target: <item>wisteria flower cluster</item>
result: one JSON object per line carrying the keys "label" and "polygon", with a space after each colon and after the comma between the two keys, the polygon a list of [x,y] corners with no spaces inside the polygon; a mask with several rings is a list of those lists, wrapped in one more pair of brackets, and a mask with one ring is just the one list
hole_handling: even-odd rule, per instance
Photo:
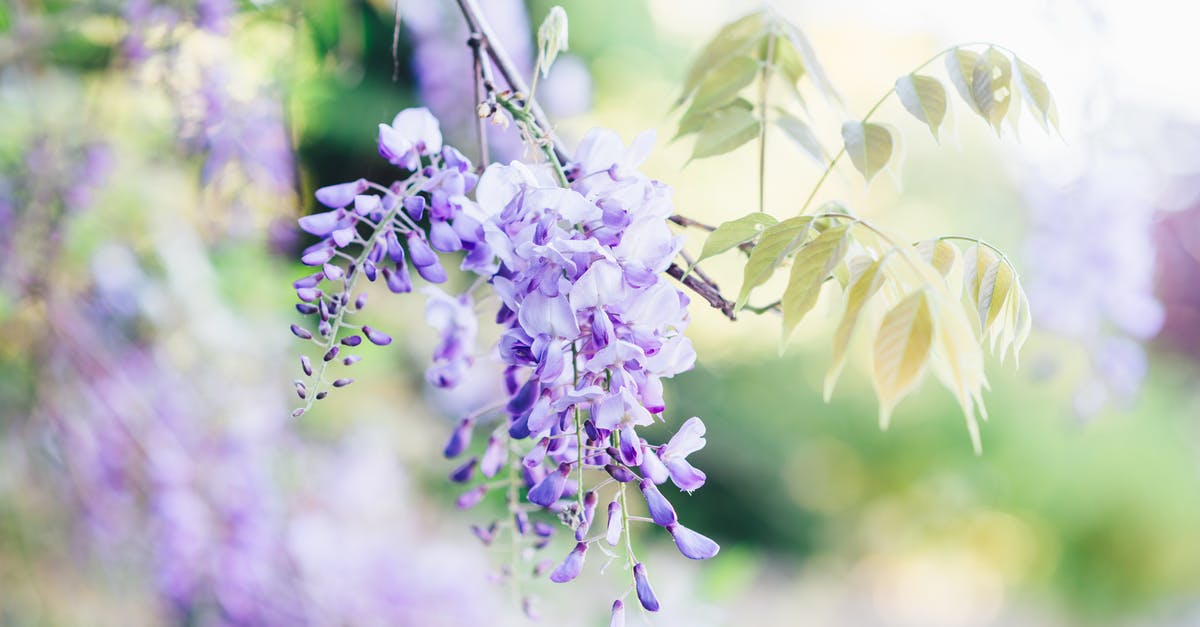
{"label": "wisteria flower cluster", "polygon": [[[473,529],[486,545],[502,533],[512,533],[515,544],[535,550],[546,547],[555,527],[529,515],[549,510],[573,533],[575,546],[557,567],[544,560],[534,571],[562,584],[576,578],[593,548],[616,558],[610,547],[621,547],[633,579],[632,589],[646,611],[658,611],[659,603],[630,542],[630,522],[649,522],[666,529],[683,555],[694,560],[712,558],[720,549],[714,541],[682,525],[661,486],[668,482],[688,493],[704,485],[705,475],[685,458],[705,445],[703,422],[691,417],[665,445],[648,443],[637,431],[665,415],[662,380],[693,368],[695,354],[686,331],[689,298],[666,280],[665,271],[683,244],[666,225],[673,208],[668,187],[637,172],[653,142],[653,134],[643,134],[627,149],[612,131],[594,130],[585,137],[568,165],[567,186],[559,185],[548,164],[491,164],[477,180],[465,156],[443,143],[436,119],[425,109],[408,109],[379,129],[379,154],[399,169],[398,181],[385,185],[362,179],[317,190],[317,199],[331,210],[301,218],[300,227],[321,239],[303,252],[302,262],[320,270],[295,283],[300,313],[315,316],[316,332],[293,324],[293,334],[317,343],[323,361],[318,374],[307,357],[301,359],[307,380],[297,381],[297,392],[310,406],[352,379],[326,377],[327,366],[337,359],[351,365],[359,356],[342,354],[367,341],[384,346],[392,340],[383,331],[349,322],[366,301],[356,289],[358,277],[383,281],[393,293],[412,291],[409,263],[428,284],[447,281],[444,262],[456,255],[460,267],[500,300],[495,320],[503,328],[496,351],[504,365],[505,399],[461,419],[443,450],[447,459],[471,450],[474,431],[491,427],[481,451],[449,474],[452,481],[472,485],[457,500],[458,507],[471,508],[496,490],[503,492],[510,518]],[[471,291],[453,297],[430,285],[426,318],[441,334],[426,379],[436,387],[455,387],[471,365],[477,327]],[[626,486],[636,487],[647,505],[649,519],[631,513]],[[603,529],[595,521],[602,493],[608,498]],[[623,600],[617,599],[613,616],[623,616]]]}

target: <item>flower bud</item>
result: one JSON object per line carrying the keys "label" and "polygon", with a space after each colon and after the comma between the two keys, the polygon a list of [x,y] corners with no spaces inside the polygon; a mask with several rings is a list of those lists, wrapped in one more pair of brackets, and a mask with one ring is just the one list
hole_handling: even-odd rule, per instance
{"label": "flower bud", "polygon": [[625,627],[625,612],[623,603],[620,599],[613,601],[610,623],[610,627]]}
{"label": "flower bud", "polygon": [[639,562],[634,567],[633,571],[635,582],[636,593],[641,604],[647,611],[654,612],[658,611],[660,607],[659,601],[656,597],[650,584],[643,564]]}
{"label": "flower bud", "polygon": [[637,479],[636,475],[624,467],[613,464],[607,464],[604,468],[610,475],[615,480],[622,483],[626,483]]}
{"label": "flower bud", "polygon": [[550,68],[560,51],[568,50],[568,21],[566,13],[561,6],[553,6],[543,21],[538,30],[538,39],[539,55],[538,62],[543,78],[547,76]]}
{"label": "flower bud", "polygon": [[473,457],[466,462],[451,472],[449,476],[450,481],[457,483],[464,483],[470,480],[474,473],[475,468],[477,464],[477,458]]}
{"label": "flower bud", "polygon": [[446,458],[454,458],[461,454],[469,444],[473,426],[473,422],[468,418],[464,418],[452,433],[444,449],[443,453]]}
{"label": "flower bud", "polygon": [[480,470],[484,477],[490,478],[496,475],[499,471],[503,463],[505,456],[504,440],[493,435],[489,437],[486,447],[480,462]]}
{"label": "flower bud", "polygon": [[468,509],[476,505],[481,501],[487,490],[486,484],[481,484],[462,494],[456,501],[456,506],[461,509]]}
{"label": "flower bud", "polygon": [[561,565],[551,573],[550,580],[556,583],[565,583],[571,581],[579,575],[583,567],[585,555],[589,545],[583,542],[579,542],[573,550],[568,555]]}
{"label": "flower bud", "polygon": [[608,518],[606,534],[605,538],[609,545],[615,547],[619,542],[623,528],[622,508],[618,500],[615,497],[608,507]]}
{"label": "flower bud", "polygon": [[597,494],[593,491],[588,491],[584,497],[584,507],[582,519],[579,526],[575,532],[575,537],[577,541],[581,541],[585,538],[593,520],[598,499]]}
{"label": "flower bud", "polygon": [[390,336],[385,333],[364,325],[362,328],[364,335],[373,343],[379,346],[385,346],[391,343],[392,339]]}
{"label": "flower bud", "polygon": [[556,471],[549,474],[540,482],[529,491],[528,496],[529,501],[543,507],[549,507],[561,497],[565,488],[566,478],[570,472],[570,466],[563,462]]}

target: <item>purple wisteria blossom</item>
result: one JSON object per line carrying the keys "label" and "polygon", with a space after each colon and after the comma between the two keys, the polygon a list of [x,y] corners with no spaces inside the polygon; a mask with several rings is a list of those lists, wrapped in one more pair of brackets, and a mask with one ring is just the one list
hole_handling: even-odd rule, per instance
{"label": "purple wisteria blossom", "polygon": [[[698,417],[689,418],[666,444],[653,445],[638,432],[664,418],[663,380],[693,368],[695,353],[686,334],[689,300],[664,274],[683,244],[667,225],[673,210],[669,188],[637,172],[654,142],[652,133],[642,134],[627,148],[612,131],[594,130],[585,137],[567,167],[568,185],[561,185],[548,164],[491,164],[477,179],[462,153],[443,143],[439,128],[425,109],[409,109],[380,127],[379,154],[396,168],[397,180],[386,185],[361,179],[316,190],[317,199],[331,210],[301,218],[300,227],[320,239],[302,253],[302,261],[320,271],[296,282],[300,313],[317,317],[316,331],[293,324],[293,334],[317,343],[324,365],[343,357],[361,332],[376,345],[378,330],[352,325],[348,317],[362,307],[355,283],[361,275],[372,281],[382,276],[393,293],[412,291],[409,264],[428,284],[448,283],[447,264],[477,277],[473,289],[486,285],[499,304],[494,318],[501,330],[495,353],[502,365],[506,396],[462,419],[450,436],[443,455],[454,459],[481,443],[484,449],[449,472],[455,483],[483,482],[466,488],[455,501],[458,508],[471,508],[494,494],[505,494],[511,525],[496,521],[473,532],[488,545],[502,528],[512,532],[517,542],[536,550],[546,547],[555,527],[529,517],[540,508],[551,511],[573,533],[577,545],[550,574],[551,581],[565,583],[580,575],[590,544],[603,539],[612,547],[624,543],[631,564],[636,562],[629,536],[631,517],[625,507],[626,485],[634,482],[655,523],[666,529],[685,558],[708,559],[720,550],[714,541],[681,525],[672,504],[658,486],[668,481],[689,492],[702,486],[706,476],[685,458],[704,446],[704,425]],[[427,296],[426,319],[439,334],[427,380],[435,387],[452,388],[461,383],[474,359],[478,325],[471,291],[455,297],[432,285],[419,290]],[[609,505],[602,534],[591,534],[599,497],[590,482],[617,482],[620,498]],[[632,573],[638,598],[647,611],[659,608],[641,564]],[[328,392],[322,365],[312,388],[298,383],[298,395],[310,399],[299,415]],[[474,432],[499,411],[503,417],[485,437],[474,438]],[[512,489],[496,489],[494,477],[517,477]]]}

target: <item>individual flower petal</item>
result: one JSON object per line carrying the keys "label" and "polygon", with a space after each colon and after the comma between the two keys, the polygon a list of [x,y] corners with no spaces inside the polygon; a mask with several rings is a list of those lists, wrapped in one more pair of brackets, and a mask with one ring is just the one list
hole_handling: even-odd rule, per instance
{"label": "individual flower petal", "polygon": [[706,480],[706,474],[702,471],[696,468],[686,461],[681,459],[672,459],[666,463],[666,467],[670,475],[671,480],[679,489],[690,492],[702,487]]}
{"label": "individual flower petal", "polygon": [[652,448],[643,445],[643,459],[639,469],[640,469],[643,475],[650,479],[656,484],[662,484],[670,478],[670,474],[667,467],[663,464],[659,457]]}
{"label": "individual flower petal", "polygon": [[329,247],[323,247],[312,251],[302,256],[301,261],[304,264],[310,266],[321,266],[333,258],[335,252],[333,248]]}
{"label": "individual flower petal", "polygon": [[681,554],[690,559],[697,560],[704,560],[715,556],[719,551],[719,545],[707,537],[676,523],[666,527],[673,538]]}
{"label": "individual flower petal", "polygon": [[343,208],[354,202],[355,197],[368,189],[368,182],[361,178],[355,181],[327,186],[317,189],[315,193],[317,200],[326,206],[335,209]]}
{"label": "individual flower petal", "polygon": [[391,127],[401,136],[410,142],[420,155],[430,155],[441,151],[443,139],[438,121],[426,107],[404,109],[394,117]]}
{"label": "individual flower petal", "polygon": [[652,520],[657,524],[665,527],[677,523],[677,516],[673,507],[657,488],[651,480],[643,479],[639,485],[647,504]]}
{"label": "individual flower petal", "polygon": [[414,265],[418,268],[438,263],[438,256],[429,246],[422,235],[414,231],[410,232],[406,235],[411,259]]}
{"label": "individual flower petal", "polygon": [[321,213],[313,214],[301,217],[298,222],[301,229],[311,234],[319,237],[323,237],[329,234],[337,227],[338,223],[342,216],[340,211],[335,210]]}
{"label": "individual flower petal", "polygon": [[448,222],[434,220],[431,225],[429,234],[430,238],[430,242],[435,249],[444,252],[454,252],[462,249],[463,245],[461,240],[453,228]]}
{"label": "individual flower petal", "polygon": [[518,320],[525,332],[532,336],[543,335],[570,338],[579,336],[580,329],[573,310],[565,296],[549,297],[539,292],[534,292],[526,297],[518,313]]}

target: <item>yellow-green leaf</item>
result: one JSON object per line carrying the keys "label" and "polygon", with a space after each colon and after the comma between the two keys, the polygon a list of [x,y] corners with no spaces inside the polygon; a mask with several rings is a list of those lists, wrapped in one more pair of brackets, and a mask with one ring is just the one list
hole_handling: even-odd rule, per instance
{"label": "yellow-green leaf", "polygon": [[752,240],[763,232],[764,228],[777,224],[777,220],[768,214],[760,212],[755,212],[734,220],[723,223],[716,228],[706,239],[699,257],[696,263],[729,250],[735,247]]}
{"label": "yellow-green leaf", "polygon": [[777,23],[782,32],[801,60],[806,71],[810,76],[813,83],[824,96],[832,101],[839,102],[840,98],[824,71],[806,37],[798,27],[786,20],[781,20]]}
{"label": "yellow-green leaf", "polygon": [[810,232],[813,219],[809,216],[801,216],[788,219],[764,230],[759,242],[753,249],[745,267],[743,282],[736,304],[738,309],[744,306],[751,291],[766,282],[782,262],[804,242]]}
{"label": "yellow-green leaf", "polygon": [[884,259],[872,261],[849,285],[846,306],[834,336],[831,364],[824,383],[824,401],[829,401],[845,363],[848,348],[864,306],[883,284],[886,276],[882,271]]}
{"label": "yellow-green leaf", "polygon": [[778,68],[790,86],[795,86],[806,73],[804,61],[787,36],[774,38],[774,48],[772,62],[773,67]]}
{"label": "yellow-green leaf", "polygon": [[893,408],[917,383],[929,360],[935,325],[926,290],[921,290],[908,296],[886,314],[875,338],[873,356],[873,379],[880,406],[880,426],[887,429]]}
{"label": "yellow-green leaf", "polygon": [[972,79],[975,67],[982,59],[981,55],[972,51],[955,48],[945,56],[945,62],[948,75],[960,96],[976,113],[981,113],[972,94]]}
{"label": "yellow-green leaf", "polygon": [[947,109],[947,99],[945,90],[940,81],[932,77],[922,75],[911,74],[900,77],[895,84],[895,91],[903,106],[917,119],[928,126],[936,140],[938,137],[938,130],[945,117]]}
{"label": "yellow-green leaf", "polygon": [[962,273],[962,260],[959,248],[953,244],[943,239],[934,239],[920,242],[915,246],[918,256],[933,267],[945,280],[948,288],[953,296],[957,298],[961,296],[963,280]]}
{"label": "yellow-green leaf", "polygon": [[728,60],[708,73],[695,92],[692,97],[689,114],[714,108],[725,104],[734,99],[740,91],[752,82],[760,69],[760,62],[748,56],[738,56]]}
{"label": "yellow-green leaf", "polygon": [[801,119],[780,110],[780,115],[774,122],[792,140],[820,164],[825,164],[825,153],[815,134],[809,125]]}
{"label": "yellow-green leaf", "polygon": [[781,301],[783,318],[783,340],[785,343],[797,325],[816,303],[822,286],[825,280],[845,255],[848,246],[849,224],[842,224],[825,230],[816,238],[799,248],[793,261],[788,283]]}
{"label": "yellow-green leaf", "polygon": [[982,318],[979,313],[983,306],[981,294],[987,294],[987,303],[990,308],[991,292],[1000,261],[994,252],[988,247],[975,244],[970,247],[963,256],[964,270],[963,298],[968,304],[973,315],[969,317],[973,329],[982,337]]}
{"label": "yellow-green leaf", "polygon": [[991,328],[1009,300],[1014,283],[1015,276],[1008,263],[1001,263],[998,268],[993,282],[991,294],[987,304],[986,311],[983,307],[982,293],[980,302],[981,308],[980,313],[982,325],[986,329]]}
{"label": "yellow-green leaf", "polygon": [[842,134],[846,151],[855,167],[862,173],[868,182],[886,166],[892,155],[893,149],[893,141],[890,131],[885,127],[877,124],[848,121],[842,125]]}
{"label": "yellow-green leaf", "polygon": [[685,78],[682,93],[676,105],[682,104],[699,85],[713,68],[720,65],[731,57],[746,53],[766,34],[769,26],[768,17],[766,11],[758,10],[724,26],[709,42],[693,62]]}
{"label": "yellow-green leaf", "polygon": [[737,98],[717,109],[689,111],[680,120],[677,132],[672,141],[681,137],[701,131],[708,122],[718,113],[727,109],[741,109],[747,112],[753,111],[753,104],[743,98]]}
{"label": "yellow-green leaf", "polygon": [[696,160],[729,152],[757,137],[760,131],[760,122],[750,112],[741,108],[733,107],[714,112],[699,133],[691,158]]}
{"label": "yellow-green leaf", "polygon": [[1051,93],[1039,72],[1019,59],[1014,59],[1017,70],[1018,82],[1024,98],[1034,109],[1036,117],[1044,130],[1048,130],[1049,126],[1058,127],[1057,108]]}
{"label": "yellow-green leaf", "polygon": [[989,48],[979,59],[972,70],[971,79],[971,95],[979,114],[998,132],[1007,112],[1011,98],[1011,85],[1012,71],[1009,58],[993,48]]}

